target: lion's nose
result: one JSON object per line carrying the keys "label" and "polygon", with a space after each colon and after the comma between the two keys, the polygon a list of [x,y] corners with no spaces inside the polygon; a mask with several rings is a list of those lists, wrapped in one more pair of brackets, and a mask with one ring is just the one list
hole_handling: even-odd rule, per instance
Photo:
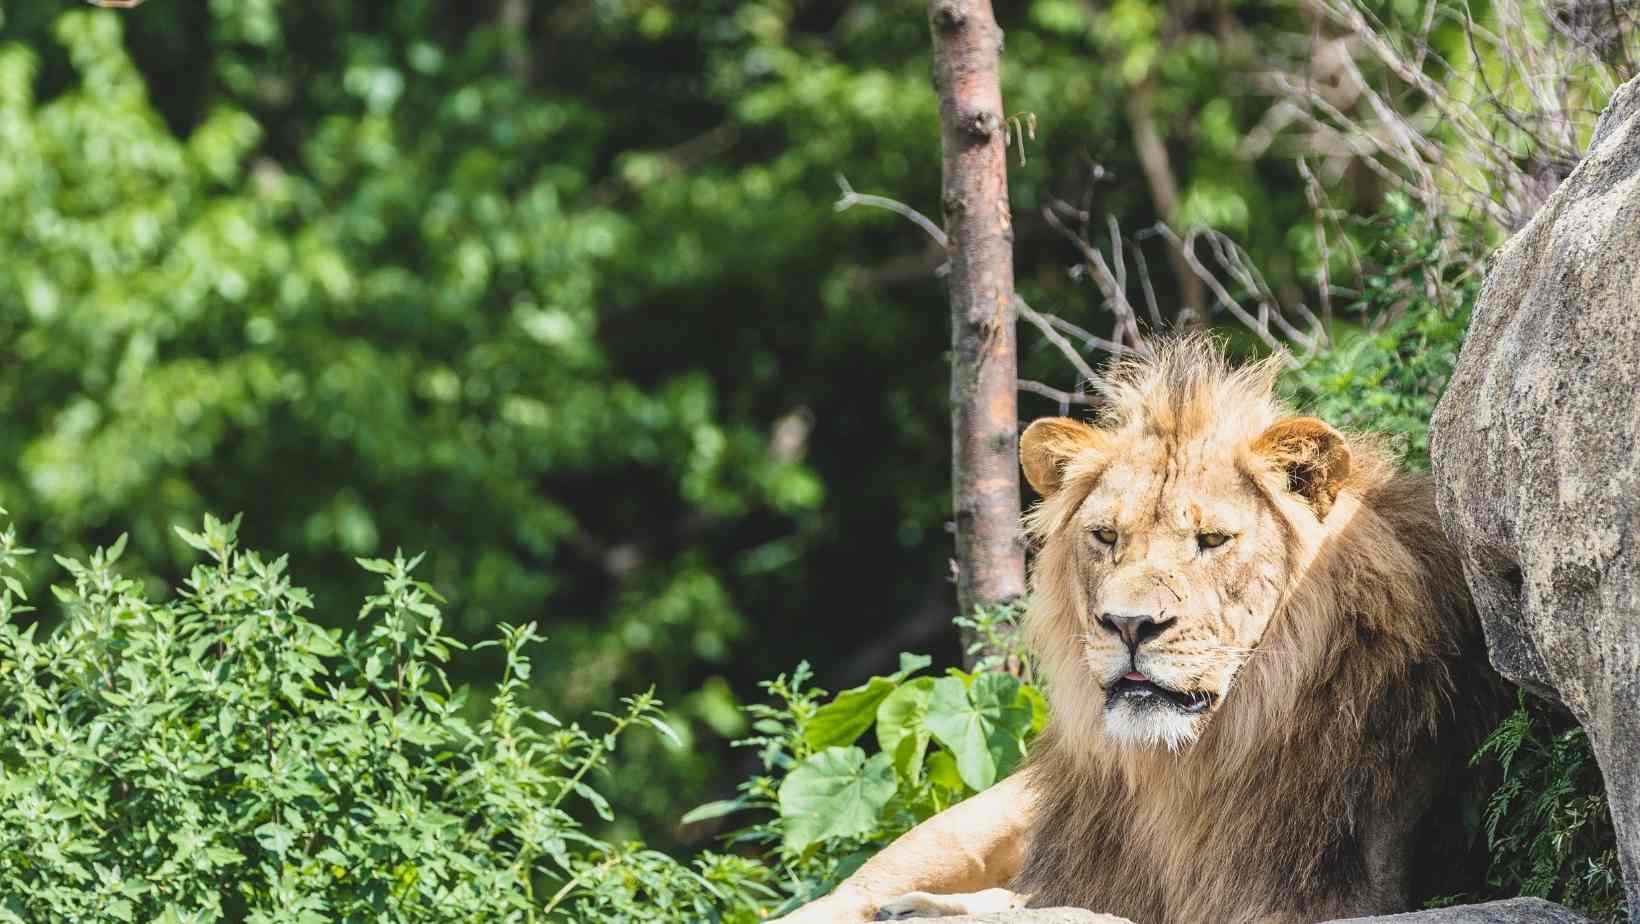
{"label": "lion's nose", "polygon": [[1100,615],[1099,622],[1106,627],[1120,636],[1131,651],[1136,651],[1139,645],[1159,634],[1174,621],[1163,614],[1121,614],[1108,612]]}

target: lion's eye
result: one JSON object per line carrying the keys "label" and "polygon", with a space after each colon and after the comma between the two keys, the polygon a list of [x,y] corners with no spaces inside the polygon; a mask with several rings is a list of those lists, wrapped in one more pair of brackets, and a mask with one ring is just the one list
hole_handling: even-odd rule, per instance
{"label": "lion's eye", "polygon": [[1107,527],[1094,530],[1094,535],[1100,542],[1106,545],[1112,545],[1116,544],[1118,537],[1117,532],[1113,529]]}
{"label": "lion's eye", "polygon": [[1230,540],[1232,536],[1222,533],[1209,532],[1198,534],[1198,543],[1201,548],[1208,549],[1220,547]]}

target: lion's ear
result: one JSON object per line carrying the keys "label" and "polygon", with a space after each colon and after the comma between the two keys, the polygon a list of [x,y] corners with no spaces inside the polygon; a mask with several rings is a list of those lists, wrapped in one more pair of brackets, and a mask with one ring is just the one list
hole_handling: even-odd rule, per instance
{"label": "lion's ear", "polygon": [[1289,490],[1304,497],[1315,511],[1318,519],[1325,519],[1351,469],[1350,449],[1341,433],[1315,417],[1295,417],[1279,421],[1268,428],[1253,444],[1253,450],[1284,470],[1287,476]]}
{"label": "lion's ear", "polygon": [[1043,497],[1051,496],[1059,488],[1066,463],[1080,451],[1095,445],[1095,429],[1086,424],[1069,418],[1038,418],[1030,424],[1020,438],[1020,461],[1028,482]]}

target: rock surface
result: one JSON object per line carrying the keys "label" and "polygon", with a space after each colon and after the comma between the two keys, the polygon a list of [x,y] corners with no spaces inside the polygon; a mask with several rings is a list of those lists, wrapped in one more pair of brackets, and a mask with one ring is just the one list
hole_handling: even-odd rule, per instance
{"label": "rock surface", "polygon": [[[1386,916],[1348,919],[1331,924],[1368,924],[1373,921],[1388,924],[1589,924],[1587,919],[1560,905],[1535,898],[1518,898],[1507,900]],[[942,924],[1129,924],[1124,919],[1077,909],[1061,909],[1024,910],[968,916],[956,916],[922,920],[938,921]]]}
{"label": "rock surface", "polygon": [[1071,908],[1046,908],[999,912],[976,915],[966,915],[919,919],[929,921],[936,921],[940,924],[1131,924],[1127,919]]}
{"label": "rock surface", "polygon": [[1357,918],[1332,922],[1330,924],[1367,924],[1372,921],[1387,924],[1588,924],[1587,919],[1563,906],[1536,898],[1517,898],[1480,904],[1464,905],[1394,915]]}
{"label": "rock surface", "polygon": [[1465,573],[1483,620],[1493,663],[1506,677],[1563,703],[1587,730],[1607,784],[1631,915],[1640,922],[1640,87],[1640,85],[1639,79],[1619,89],[1601,118],[1585,158],[1532,220],[1493,258],[1454,377],[1433,418],[1432,451],[1442,523],[1465,554]]}

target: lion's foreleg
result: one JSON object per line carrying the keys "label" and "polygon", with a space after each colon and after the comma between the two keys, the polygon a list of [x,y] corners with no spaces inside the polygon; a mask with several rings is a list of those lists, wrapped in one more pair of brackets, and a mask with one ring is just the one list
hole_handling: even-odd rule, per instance
{"label": "lion's foreleg", "polygon": [[1024,862],[1035,812],[1035,801],[1030,782],[1033,768],[1027,767],[1015,775],[937,815],[903,835],[861,867],[831,895],[805,906],[783,921],[792,924],[849,924],[869,920],[887,903],[912,893],[965,895],[999,890],[1015,876]]}

